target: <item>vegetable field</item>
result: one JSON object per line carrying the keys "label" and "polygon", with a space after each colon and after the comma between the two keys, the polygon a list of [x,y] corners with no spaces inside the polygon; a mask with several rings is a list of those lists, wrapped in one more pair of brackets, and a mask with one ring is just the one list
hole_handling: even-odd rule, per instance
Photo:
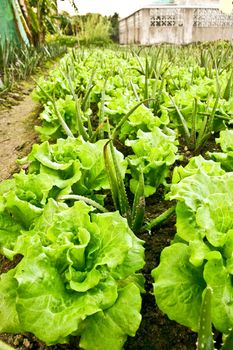
{"label": "vegetable field", "polygon": [[122,349],[167,350],[233,349],[233,278],[233,52],[231,43],[219,42],[211,44],[193,45],[183,47],[163,46],[147,48],[71,49],[59,62],[46,78],[38,79],[32,97],[44,106],[35,129],[41,142],[34,144],[28,156],[17,161],[21,170],[0,183],[0,271],[0,339],[20,349],[57,349],[118,350]]}

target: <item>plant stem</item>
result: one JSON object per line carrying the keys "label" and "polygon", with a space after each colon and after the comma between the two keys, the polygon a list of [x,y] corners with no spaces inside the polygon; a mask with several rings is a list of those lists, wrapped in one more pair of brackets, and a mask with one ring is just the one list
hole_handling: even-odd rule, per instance
{"label": "plant stem", "polygon": [[174,205],[168,209],[160,215],[151,221],[144,225],[142,229],[145,230],[150,230],[155,227],[160,225],[170,217],[175,211],[176,206]]}

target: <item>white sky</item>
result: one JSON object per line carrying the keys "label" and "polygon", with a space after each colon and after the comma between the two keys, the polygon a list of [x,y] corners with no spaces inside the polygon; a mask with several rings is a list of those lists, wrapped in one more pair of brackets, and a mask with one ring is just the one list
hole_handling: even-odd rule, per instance
{"label": "white sky", "polygon": [[[119,13],[120,17],[124,17],[141,8],[148,5],[152,1],[148,0],[75,0],[76,3],[79,10],[79,14],[84,14],[88,12],[100,13],[104,15],[113,15],[115,12]],[[58,0],[58,7],[60,10],[64,10],[72,13],[72,9],[70,5],[68,0],[62,1]]]}

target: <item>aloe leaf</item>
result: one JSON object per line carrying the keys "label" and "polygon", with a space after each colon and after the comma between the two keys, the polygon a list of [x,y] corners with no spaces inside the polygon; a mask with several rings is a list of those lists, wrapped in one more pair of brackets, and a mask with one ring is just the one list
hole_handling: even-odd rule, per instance
{"label": "aloe leaf", "polygon": [[66,70],[65,74],[63,71],[62,74],[63,76],[67,81],[69,85],[70,91],[72,95],[75,102],[76,110],[77,126],[79,135],[81,135],[86,142],[89,138],[89,136],[86,131],[83,124],[81,113],[81,104],[80,100],[76,95],[73,83],[71,76],[70,66],[68,66],[68,61],[67,63]]}
{"label": "aloe leaf", "polygon": [[127,218],[128,223],[131,228],[132,223],[131,220],[131,216],[129,204],[125,188],[124,182],[121,175],[119,167],[117,161],[115,152],[112,141],[110,141],[110,147],[113,164],[115,171],[116,178],[118,187],[118,194],[120,207],[120,211],[122,216]]}
{"label": "aloe leaf", "polygon": [[149,231],[153,228],[160,225],[175,213],[175,210],[176,206],[174,205],[168,209],[160,215],[146,224],[143,228],[143,230],[149,230]]}
{"label": "aloe leaf", "polygon": [[80,100],[79,100],[76,95],[75,99],[76,107],[77,124],[79,133],[79,135],[81,135],[86,142],[89,138],[89,136],[86,131],[83,124],[81,112],[81,105]]}
{"label": "aloe leaf", "polygon": [[[108,174],[110,185],[111,190],[114,204],[116,209],[119,210],[122,216],[127,218],[128,223],[131,228],[131,214],[128,200],[123,179],[122,178],[120,170],[118,165],[116,156],[115,151],[111,137],[110,126],[108,122],[108,131],[110,140],[106,144],[104,147],[104,158],[106,167]],[[108,152],[108,145],[110,145],[110,150],[111,158]]]}
{"label": "aloe leaf", "polygon": [[115,173],[115,170],[112,164],[112,163],[108,148],[108,144],[110,143],[110,139],[104,146],[103,153],[104,151],[104,157],[105,165],[108,176],[111,192],[114,205],[115,208],[119,210],[120,208],[120,206],[118,194],[118,186]]}
{"label": "aloe leaf", "polygon": [[228,101],[230,98],[232,94],[232,83],[233,73],[233,69],[231,72],[228,80],[226,86],[223,96],[224,99]]}
{"label": "aloe leaf", "polygon": [[130,84],[131,86],[135,97],[138,102],[140,101],[139,97],[135,88],[135,86],[131,79],[130,80]]}
{"label": "aloe leaf", "polygon": [[139,64],[140,68],[140,70],[137,69],[139,68],[135,68],[140,72],[141,72],[142,76],[143,74],[144,76],[145,72],[142,61],[141,60],[139,55],[135,52],[132,53],[135,55],[135,56]]}
{"label": "aloe leaf", "polygon": [[84,111],[88,110],[87,109],[87,103],[91,92],[94,86],[95,85],[92,85],[88,87],[84,96],[82,100],[81,109]]}
{"label": "aloe leaf", "polygon": [[172,96],[166,93],[166,94],[170,99],[176,110],[181,123],[183,128],[184,134],[184,136],[186,140],[186,142],[189,142],[190,138],[190,134],[187,123],[179,108],[172,97]]}
{"label": "aloe leaf", "polygon": [[134,232],[138,232],[141,228],[144,220],[145,209],[145,205],[144,186],[144,179],[143,172],[141,172],[139,178],[139,180],[134,198],[134,200],[132,210],[132,229]]}
{"label": "aloe leaf", "polygon": [[84,201],[85,203],[94,207],[100,211],[103,212],[108,212],[104,207],[95,201],[87,197],[80,195],[75,195],[71,194],[69,195],[63,195],[58,197],[57,199],[58,201],[69,200]]}
{"label": "aloe leaf", "polygon": [[162,76],[160,87],[158,92],[155,98],[155,100],[153,106],[153,110],[155,115],[157,114],[160,107],[160,103],[163,89],[165,85],[165,77],[163,74],[163,78]]}
{"label": "aloe leaf", "polygon": [[215,102],[209,117],[205,116],[204,120],[203,121],[202,126],[197,138],[195,150],[196,152],[200,151],[201,147],[203,147],[205,143],[210,136],[212,131],[213,131],[213,123],[215,116],[216,111],[218,106],[220,95],[220,87],[219,82],[218,73],[216,70],[216,82],[217,88]]}
{"label": "aloe leaf", "polygon": [[145,75],[144,86],[144,100],[147,100],[148,98],[148,87],[149,71],[149,66],[148,57],[146,57]]}
{"label": "aloe leaf", "polygon": [[[105,106],[105,99],[106,91],[107,77],[104,82],[104,84],[101,95],[101,102],[99,118],[99,126],[103,125],[104,123]],[[103,127],[100,127],[99,130],[99,138],[102,139],[104,138],[104,132]]]}
{"label": "aloe leaf", "polygon": [[210,119],[210,115],[204,115],[204,117],[198,135],[196,139],[195,146],[195,152],[197,153],[201,148],[204,145],[204,141],[208,138],[207,135],[207,131],[206,133],[209,117]]}
{"label": "aloe leaf", "polygon": [[60,113],[58,109],[54,98],[52,101],[54,108],[55,112],[60,123],[64,131],[68,137],[70,137],[74,138],[74,136],[72,132],[71,131],[63,118]]}
{"label": "aloe leaf", "polygon": [[196,135],[197,127],[196,129],[198,116],[197,109],[197,100],[195,97],[193,104],[192,117],[191,115],[192,119],[192,126],[190,138],[191,139],[191,143],[192,147],[195,147],[196,141]]}
{"label": "aloe leaf", "polygon": [[197,350],[214,350],[214,343],[212,330],[211,313],[211,301],[212,289],[208,287],[204,290],[203,295],[203,299],[201,307],[200,318],[200,324],[199,328],[197,346]]}

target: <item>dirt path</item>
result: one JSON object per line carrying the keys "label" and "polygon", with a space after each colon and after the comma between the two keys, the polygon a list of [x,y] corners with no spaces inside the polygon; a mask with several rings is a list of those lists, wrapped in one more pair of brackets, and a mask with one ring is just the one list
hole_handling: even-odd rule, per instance
{"label": "dirt path", "polygon": [[37,117],[40,111],[40,105],[32,100],[29,94],[31,89],[31,88],[21,91],[20,96],[21,101],[16,101],[17,105],[13,106],[10,108],[0,108],[0,181],[9,178],[15,172],[19,170],[19,166],[16,164],[16,160],[26,155],[30,152],[33,143],[37,142],[37,135],[34,130],[34,126],[38,123]]}

